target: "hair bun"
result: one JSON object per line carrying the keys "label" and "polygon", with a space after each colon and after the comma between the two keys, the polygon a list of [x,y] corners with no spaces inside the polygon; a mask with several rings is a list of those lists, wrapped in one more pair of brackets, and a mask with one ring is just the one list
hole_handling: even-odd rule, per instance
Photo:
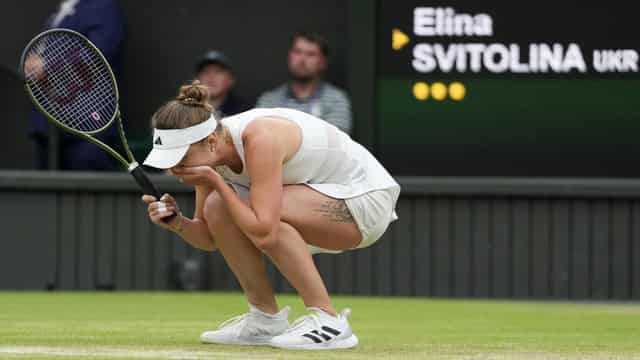
{"label": "hair bun", "polygon": [[207,110],[211,111],[212,109],[208,102],[209,93],[207,87],[201,84],[199,80],[194,80],[188,85],[181,86],[179,93],[176,99],[178,101],[182,104],[188,106],[194,106],[206,108]]}

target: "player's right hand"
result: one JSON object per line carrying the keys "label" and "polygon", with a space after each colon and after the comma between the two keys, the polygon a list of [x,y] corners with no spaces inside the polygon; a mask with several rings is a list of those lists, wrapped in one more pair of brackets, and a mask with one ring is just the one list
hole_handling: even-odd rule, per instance
{"label": "player's right hand", "polygon": [[[143,195],[141,200],[148,205],[148,214],[150,219],[153,223],[166,229],[175,232],[179,229],[181,229],[182,215],[175,199],[170,195],[165,193],[160,199],[159,202],[154,196],[148,195]],[[171,215],[172,214],[178,215],[169,222],[164,222],[162,219]]]}

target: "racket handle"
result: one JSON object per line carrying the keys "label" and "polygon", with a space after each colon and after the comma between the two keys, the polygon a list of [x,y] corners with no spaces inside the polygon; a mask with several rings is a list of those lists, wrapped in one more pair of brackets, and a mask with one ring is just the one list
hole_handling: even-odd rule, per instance
{"label": "racket handle", "polygon": [[[145,173],[143,169],[138,163],[134,162],[129,167],[129,171],[143,191],[143,194],[150,195],[154,196],[159,202],[161,195],[150,180]],[[170,215],[163,218],[162,219],[163,222],[167,223],[173,220],[177,215],[174,213]]]}

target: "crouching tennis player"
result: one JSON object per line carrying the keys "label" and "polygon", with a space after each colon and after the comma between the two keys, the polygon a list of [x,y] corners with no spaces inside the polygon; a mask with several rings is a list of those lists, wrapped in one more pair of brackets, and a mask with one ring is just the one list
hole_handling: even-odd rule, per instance
{"label": "crouching tennis player", "polygon": [[[348,323],[349,308],[337,313],[330,300],[327,290],[311,256],[314,252],[338,252],[368,247],[377,241],[396,217],[394,210],[401,188],[378,161],[364,148],[334,126],[318,118],[296,110],[277,108],[257,108],[216,121],[207,102],[207,89],[195,81],[191,85],[183,86],[177,98],[165,104],[152,117],[154,130],[153,147],[144,164],[166,170],[184,183],[195,187],[195,213],[192,220],[182,215],[173,197],[165,193],[160,200],[145,194],[150,219],[156,224],[175,232],[194,247],[209,251],[218,249],[238,280],[248,300],[249,312],[223,323],[218,330],[203,332],[201,341],[207,343],[263,345],[292,349],[338,349],[355,347],[359,341]],[[310,313],[288,325],[289,307],[279,309],[263,261],[263,254],[267,255],[301,296]],[[166,225],[161,219],[172,213],[179,214]]]}

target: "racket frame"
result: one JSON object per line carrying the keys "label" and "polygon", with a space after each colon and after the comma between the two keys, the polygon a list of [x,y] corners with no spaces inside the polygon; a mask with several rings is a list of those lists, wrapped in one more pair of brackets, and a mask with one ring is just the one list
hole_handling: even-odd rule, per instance
{"label": "racket frame", "polygon": [[[78,32],[69,29],[61,28],[55,28],[43,32],[34,37],[25,47],[20,59],[20,63],[19,74],[21,74],[26,92],[31,98],[33,103],[39,111],[46,117],[49,122],[66,131],[83,138],[93,143],[109,153],[115,158],[130,172],[138,166],[138,165],[130,149],[125,135],[119,107],[119,91],[115,76],[108,62],[100,50],[88,39],[83,35]],[[26,74],[24,74],[24,66],[28,53],[32,48],[34,43],[38,41],[42,38],[51,34],[62,32],[70,33],[82,40],[87,45],[99,56],[108,72],[115,91],[115,110],[112,116],[104,126],[98,129],[89,131],[80,131],[66,125],[59,121],[42,107],[31,90],[27,83]],[[114,121],[118,123],[118,130],[122,145],[129,160],[128,161],[119,153],[103,142],[91,136],[103,131],[113,125]]]}

